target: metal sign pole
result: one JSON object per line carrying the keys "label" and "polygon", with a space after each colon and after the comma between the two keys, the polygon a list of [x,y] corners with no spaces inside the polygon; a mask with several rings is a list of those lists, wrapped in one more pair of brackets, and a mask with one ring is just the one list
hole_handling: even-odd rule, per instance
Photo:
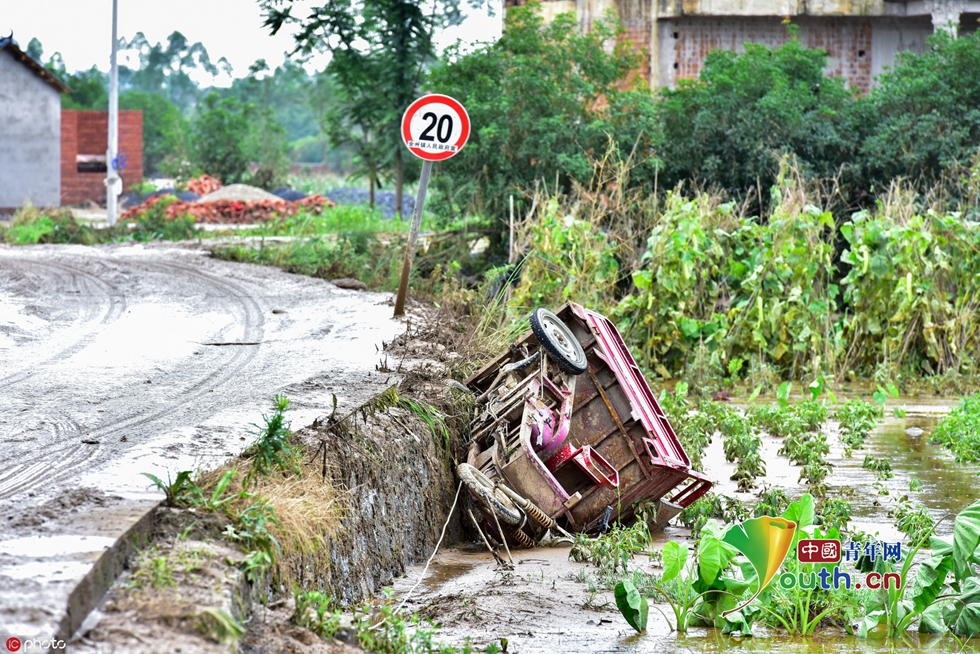
{"label": "metal sign pole", "polygon": [[109,93],[108,146],[106,158],[107,176],[105,182],[107,194],[106,201],[108,226],[112,227],[116,224],[117,216],[117,201],[121,184],[117,167],[118,161],[118,77],[117,54],[118,41],[117,36],[117,0],[112,1],[112,42],[110,66]]}
{"label": "metal sign pole", "polygon": [[426,160],[423,164],[408,242],[405,253],[400,281],[394,312],[395,317],[404,315],[404,308],[408,290],[408,286],[418,234],[420,227],[427,188],[433,164],[433,161]]}

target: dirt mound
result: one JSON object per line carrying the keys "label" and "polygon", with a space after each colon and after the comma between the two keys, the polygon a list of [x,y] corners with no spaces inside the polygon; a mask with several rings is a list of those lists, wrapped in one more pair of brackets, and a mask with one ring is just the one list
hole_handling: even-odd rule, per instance
{"label": "dirt mound", "polygon": [[243,202],[266,201],[280,201],[279,197],[262,189],[244,184],[232,184],[232,185],[221,187],[201,197],[199,202],[213,202],[221,200],[226,200]]}

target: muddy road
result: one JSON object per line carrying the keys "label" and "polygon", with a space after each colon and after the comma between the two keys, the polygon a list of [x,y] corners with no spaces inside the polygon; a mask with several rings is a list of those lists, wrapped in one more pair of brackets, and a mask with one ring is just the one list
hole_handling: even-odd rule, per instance
{"label": "muddy road", "polygon": [[72,246],[0,247],[0,523],[0,626],[3,632],[23,637],[49,633],[64,611],[66,595],[102,550],[160,496],[141,473],[151,473],[165,479],[180,470],[213,466],[240,452],[251,440],[251,423],[261,423],[275,393],[287,394],[295,410],[289,415],[297,428],[330,411],[334,393],[341,408],[356,406],[384,387],[387,375],[376,371],[379,346],[404,330],[404,323],[393,319],[389,295],[339,289],[326,281],[288,274],[276,269],[214,260],[198,246],[113,245],[97,247]]}

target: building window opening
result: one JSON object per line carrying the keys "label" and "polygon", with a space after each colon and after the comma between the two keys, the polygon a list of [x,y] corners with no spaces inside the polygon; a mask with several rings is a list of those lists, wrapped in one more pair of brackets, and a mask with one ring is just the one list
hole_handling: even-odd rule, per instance
{"label": "building window opening", "polygon": [[107,173],[106,155],[76,155],[76,168],[78,173]]}

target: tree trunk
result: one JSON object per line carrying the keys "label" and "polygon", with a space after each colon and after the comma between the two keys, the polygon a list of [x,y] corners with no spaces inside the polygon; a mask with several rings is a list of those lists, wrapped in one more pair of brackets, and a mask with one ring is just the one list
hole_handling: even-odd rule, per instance
{"label": "tree trunk", "polygon": [[369,205],[372,210],[375,208],[375,173],[373,172],[369,174]]}
{"label": "tree trunk", "polygon": [[399,143],[396,149],[395,159],[396,165],[396,185],[395,194],[396,214],[399,220],[403,219],[402,213],[403,201],[404,167],[403,153]]}

